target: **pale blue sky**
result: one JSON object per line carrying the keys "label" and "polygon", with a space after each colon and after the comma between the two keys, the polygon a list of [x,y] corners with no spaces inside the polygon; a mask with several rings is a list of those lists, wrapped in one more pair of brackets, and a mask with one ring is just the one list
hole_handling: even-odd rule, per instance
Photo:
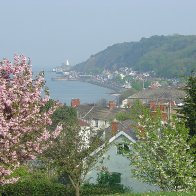
{"label": "pale blue sky", "polygon": [[68,58],[71,64],[75,64],[86,60],[90,55],[98,52],[113,44],[122,42],[137,41],[144,37],[148,37],[154,35],[167,35],[178,34],[191,35],[196,34],[196,0],[0,0],[0,60],[4,57],[12,59],[14,53],[24,54],[32,59],[34,69],[50,69],[54,66],[58,66]]}

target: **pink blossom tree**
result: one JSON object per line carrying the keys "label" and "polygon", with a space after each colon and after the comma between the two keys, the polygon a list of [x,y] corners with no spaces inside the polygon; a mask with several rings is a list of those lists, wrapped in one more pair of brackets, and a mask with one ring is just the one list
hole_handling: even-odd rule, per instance
{"label": "pink blossom tree", "polygon": [[51,132],[47,128],[51,123],[51,116],[58,105],[57,103],[47,111],[43,110],[43,108],[49,99],[47,90],[45,87],[45,83],[43,73],[38,75],[33,79],[32,71],[29,59],[24,56],[15,55],[13,63],[6,59],[3,59],[0,63],[0,184],[12,183],[18,180],[15,178],[11,178],[10,175],[20,164],[28,160],[35,159],[36,155],[42,153],[59,134],[61,130],[61,126],[57,126],[55,130]]}

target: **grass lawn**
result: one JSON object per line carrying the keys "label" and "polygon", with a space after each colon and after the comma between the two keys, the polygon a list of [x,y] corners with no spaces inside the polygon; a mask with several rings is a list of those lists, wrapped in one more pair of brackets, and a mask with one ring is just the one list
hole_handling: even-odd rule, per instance
{"label": "grass lawn", "polygon": [[187,193],[181,192],[183,193],[177,192],[156,192],[158,193],[152,192],[154,193],[141,193],[143,194],[137,193],[132,193],[120,194],[106,195],[109,196],[195,196],[196,194],[196,193]]}

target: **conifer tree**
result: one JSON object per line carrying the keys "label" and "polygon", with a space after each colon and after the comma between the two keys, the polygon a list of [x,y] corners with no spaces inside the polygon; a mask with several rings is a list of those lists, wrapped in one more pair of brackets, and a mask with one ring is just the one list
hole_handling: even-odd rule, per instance
{"label": "conifer tree", "polygon": [[189,133],[191,137],[195,135],[196,133],[196,77],[193,73],[192,76],[190,76],[187,82],[187,84],[185,88],[186,94],[186,96],[184,100],[184,104],[181,112],[183,113],[186,120],[187,127],[191,130],[190,131]]}
{"label": "conifer tree", "polygon": [[188,78],[187,84],[185,88],[186,93],[186,97],[184,99],[184,104],[179,112],[183,114],[183,118],[185,119],[186,125],[189,129],[189,134],[190,138],[189,139],[191,146],[191,150],[194,155],[195,155],[196,151],[196,77],[195,73],[191,73],[193,74]]}

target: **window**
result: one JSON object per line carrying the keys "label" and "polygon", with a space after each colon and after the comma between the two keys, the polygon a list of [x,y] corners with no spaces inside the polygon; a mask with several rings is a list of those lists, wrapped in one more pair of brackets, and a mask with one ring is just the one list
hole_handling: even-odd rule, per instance
{"label": "window", "polygon": [[98,125],[98,121],[99,120],[95,119],[95,127],[98,127],[99,123]]}
{"label": "window", "polygon": [[124,154],[125,155],[129,153],[130,149],[129,150],[129,145],[125,143],[121,143],[117,144],[117,154]]}

